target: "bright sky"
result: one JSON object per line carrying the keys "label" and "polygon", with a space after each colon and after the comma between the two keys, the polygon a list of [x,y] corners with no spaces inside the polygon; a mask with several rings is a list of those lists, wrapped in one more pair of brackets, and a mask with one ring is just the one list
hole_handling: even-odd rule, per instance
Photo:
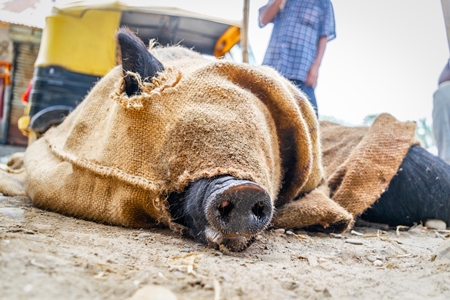
{"label": "bright sky", "polygon": [[[432,96],[437,86],[437,79],[449,57],[449,53],[441,4],[441,0],[332,0],[335,11],[337,38],[328,44],[319,74],[319,81],[316,91],[320,114],[335,117],[353,124],[360,124],[366,115],[389,112],[401,121],[427,118],[427,122],[431,124]],[[256,24],[251,24],[249,36],[257,61],[261,63],[272,28],[259,29]],[[251,12],[250,23],[257,23],[257,9],[268,1],[266,0],[251,0]]]}

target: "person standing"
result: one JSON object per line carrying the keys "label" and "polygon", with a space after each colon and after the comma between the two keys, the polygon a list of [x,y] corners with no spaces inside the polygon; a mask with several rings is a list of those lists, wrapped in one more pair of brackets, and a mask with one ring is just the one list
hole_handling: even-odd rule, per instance
{"label": "person standing", "polygon": [[433,121],[432,124],[433,132],[438,152],[438,156],[450,165],[450,60],[445,66],[440,75],[438,81],[438,88],[433,95],[433,108],[432,117]]}
{"label": "person standing", "polygon": [[285,77],[289,79],[307,95],[318,117],[318,107],[314,91],[318,81],[319,67],[320,67],[327,43],[336,37],[334,12],[332,4],[329,0],[270,0],[267,4],[259,9],[259,25],[261,28],[271,22],[273,23],[273,27],[271,36],[267,50],[262,64],[273,67]]}

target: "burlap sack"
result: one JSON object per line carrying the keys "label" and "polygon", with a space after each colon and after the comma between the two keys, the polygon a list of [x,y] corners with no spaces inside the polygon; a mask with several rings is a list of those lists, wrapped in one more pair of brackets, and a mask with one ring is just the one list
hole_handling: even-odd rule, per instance
{"label": "burlap sack", "polygon": [[[183,230],[180,226],[172,223],[166,198],[170,192],[183,190],[189,183],[200,178],[226,174],[254,181],[264,187],[270,195],[276,209],[273,220],[274,227],[295,228],[319,225],[330,231],[344,231],[352,225],[353,218],[370,206],[389,184],[414,139],[414,124],[398,122],[390,115],[381,115],[370,128],[364,127],[357,128],[322,122],[319,128],[313,109],[303,94],[271,68],[208,60],[193,52],[182,48],[151,49],[166,68],[153,82],[142,84],[143,95],[128,97],[123,90],[122,70],[118,67],[105,76],[60,126],[51,129],[40,139],[27,148],[25,159],[26,178],[25,183],[26,194],[40,207],[73,216],[104,223],[143,228],[160,224]],[[10,175],[4,182],[10,182]]]}
{"label": "burlap sack", "polygon": [[24,183],[26,174],[23,163],[24,152],[17,152],[10,156],[4,169],[0,170],[0,193],[6,196],[26,196],[24,188]]}
{"label": "burlap sack", "polygon": [[355,216],[361,213],[373,204],[387,188],[392,178],[397,172],[399,167],[411,145],[416,144],[415,135],[415,122],[400,122],[388,114],[380,114],[370,127],[347,127],[324,121],[320,125],[322,140],[323,163],[326,171],[328,185],[330,189],[330,194],[333,200]]}
{"label": "burlap sack", "polygon": [[322,148],[322,160],[325,171],[328,190],[320,188],[278,209],[274,217],[274,224],[279,227],[289,228],[304,227],[320,224],[325,231],[336,232],[344,231],[352,226],[352,220],[373,204],[382,194],[397,171],[410,146],[415,143],[415,122],[399,122],[389,114],[381,114],[374,122],[371,127],[349,127],[326,121],[320,121],[320,129]]}
{"label": "burlap sack", "polygon": [[163,64],[166,70],[151,82],[142,84],[143,95],[128,97],[123,90],[122,70],[119,66],[105,76],[61,125],[50,130],[27,149],[25,159],[27,175],[26,192],[39,207],[94,221],[134,227],[149,227],[159,223],[172,226],[166,199],[170,192],[183,190],[190,182],[199,178],[225,174],[254,181],[265,188],[277,206],[287,203],[298,195],[306,194],[317,187],[323,178],[317,121],[312,108],[304,95],[272,69],[222,61],[212,61],[186,49],[178,48],[151,49],[153,53]]}

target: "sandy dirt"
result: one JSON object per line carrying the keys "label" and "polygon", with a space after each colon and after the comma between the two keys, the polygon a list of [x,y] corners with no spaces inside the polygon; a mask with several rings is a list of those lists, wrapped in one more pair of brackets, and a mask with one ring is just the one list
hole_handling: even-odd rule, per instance
{"label": "sandy dirt", "polygon": [[[99,224],[69,217],[35,208],[27,197],[0,197],[0,299],[171,299],[170,295],[179,299],[450,299],[450,234],[445,231],[438,232],[419,226],[408,229],[381,231],[373,228],[354,227],[359,235],[349,232],[343,235],[311,234],[301,231],[294,233],[281,230],[266,230],[245,252],[228,254],[225,248],[220,251],[199,244],[165,229],[139,230]],[[139,298],[139,293],[144,294],[144,298]]]}

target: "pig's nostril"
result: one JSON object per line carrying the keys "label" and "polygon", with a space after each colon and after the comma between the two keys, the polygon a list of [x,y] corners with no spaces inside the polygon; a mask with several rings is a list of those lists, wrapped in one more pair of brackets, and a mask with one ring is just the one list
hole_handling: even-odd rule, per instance
{"label": "pig's nostril", "polygon": [[223,202],[219,204],[218,209],[220,216],[221,217],[223,221],[228,222],[230,218],[230,214],[234,207],[234,205],[229,201],[223,201]]}
{"label": "pig's nostril", "polygon": [[206,214],[211,225],[224,235],[246,235],[255,234],[264,229],[266,225],[270,222],[273,213],[271,199],[267,192],[260,186],[252,182],[245,180],[239,180],[235,179],[227,182],[218,189],[207,198]]}
{"label": "pig's nostril", "polygon": [[252,212],[257,219],[263,219],[261,218],[265,217],[265,206],[263,202],[261,201],[258,202],[252,206],[251,211],[252,209]]}

